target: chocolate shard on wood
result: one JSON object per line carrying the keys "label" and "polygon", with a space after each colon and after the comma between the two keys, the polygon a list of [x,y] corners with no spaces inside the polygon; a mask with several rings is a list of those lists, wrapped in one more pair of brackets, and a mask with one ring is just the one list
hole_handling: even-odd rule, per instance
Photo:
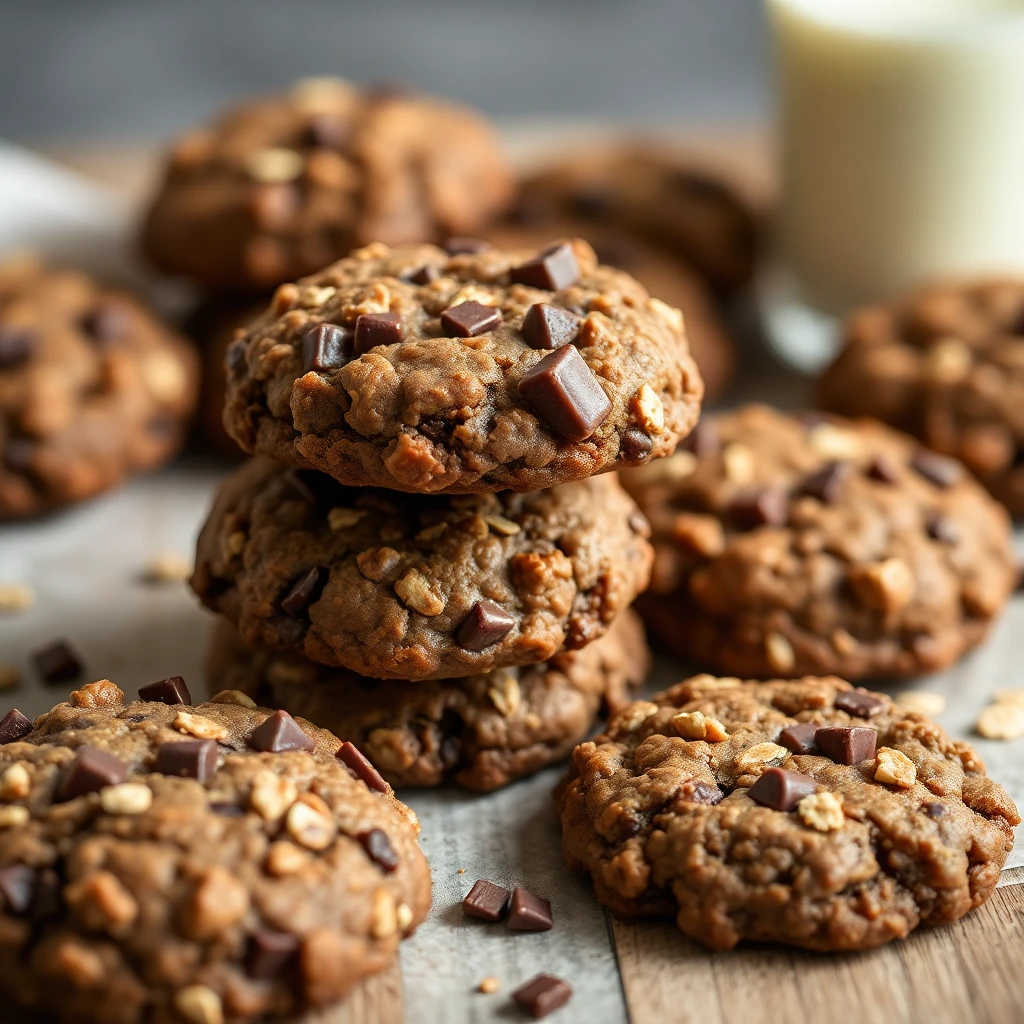
{"label": "chocolate shard on wood", "polygon": [[881,698],[860,690],[842,691],[837,695],[834,702],[834,707],[856,717],[869,718],[883,710],[885,703]]}
{"label": "chocolate shard on wood", "polygon": [[462,910],[466,916],[490,922],[500,921],[506,916],[511,895],[509,890],[485,879],[478,879],[462,902]]}
{"label": "chocolate shard on wood", "polygon": [[521,332],[525,343],[534,349],[555,349],[574,342],[579,332],[582,322],[581,318],[567,310],[547,303],[538,303],[529,307],[524,319]]}
{"label": "chocolate shard on wood", "polygon": [[539,361],[521,380],[518,390],[552,431],[567,440],[577,442],[589,438],[611,413],[611,403],[593,372],[573,345],[564,345]]}
{"label": "chocolate shard on wood", "polygon": [[572,988],[567,982],[555,976],[543,973],[538,975],[512,993],[513,999],[521,1009],[535,1019],[543,1018],[566,1004],[572,996]]}
{"label": "chocolate shard on wood", "polygon": [[500,641],[515,625],[514,617],[494,602],[486,599],[474,604],[466,618],[460,626],[455,640],[462,649],[473,652],[480,652]]}
{"label": "chocolate shard on wood", "polygon": [[353,355],[354,343],[353,332],[343,327],[329,323],[322,323],[311,328],[303,337],[303,372],[323,372],[343,367]]}
{"label": "chocolate shard on wood", "polygon": [[534,894],[523,888],[518,887],[513,889],[509,905],[508,918],[508,927],[510,931],[536,932],[550,930],[553,926],[553,921],[550,901]]}
{"label": "chocolate shard on wood", "polygon": [[192,705],[190,692],[182,676],[174,676],[140,687],[138,691],[139,699],[144,701],[164,703],[170,705]]}
{"label": "chocolate shard on wood", "polygon": [[218,746],[215,740],[200,740],[196,739],[163,743],[158,747],[153,770],[163,775],[195,779],[203,783],[216,769],[218,753]]}
{"label": "chocolate shard on wood", "polygon": [[294,750],[311,751],[316,748],[314,740],[304,732],[296,721],[287,711],[279,710],[272,714],[259,726],[252,733],[249,738],[249,744],[259,751],[275,753]]}
{"label": "chocolate shard on wood", "polygon": [[804,774],[781,768],[773,767],[765,770],[747,792],[749,797],[758,803],[771,809],[787,812],[794,810],[802,798],[816,791],[816,784],[814,779]]}
{"label": "chocolate shard on wood", "polygon": [[33,725],[31,720],[17,709],[12,709],[0,721],[0,746],[20,739],[32,731]]}
{"label": "chocolate shard on wood", "polygon": [[401,319],[398,315],[390,313],[362,314],[356,320],[353,351],[355,356],[362,356],[375,347],[392,345],[402,341]]}
{"label": "chocolate shard on wood", "polygon": [[75,758],[66,772],[60,790],[60,799],[66,801],[126,781],[128,774],[127,767],[122,761],[110,754],[96,747],[85,745],[78,749]]}
{"label": "chocolate shard on wood", "polygon": [[815,733],[820,727],[817,723],[809,722],[807,723],[800,723],[785,727],[780,733],[777,742],[795,754],[809,754],[815,751]]}
{"label": "chocolate shard on wood", "polygon": [[378,792],[386,793],[390,791],[390,787],[373,765],[353,743],[344,740],[336,754],[336,758],[344,764],[357,778],[362,780],[369,788]]}
{"label": "chocolate shard on wood", "polygon": [[323,566],[314,566],[296,580],[289,591],[281,601],[281,608],[287,614],[294,617],[301,615],[318,598],[328,578],[329,570]]}
{"label": "chocolate shard on wood", "polygon": [[815,743],[822,754],[837,763],[847,765],[859,764],[874,757],[877,740],[877,733],[874,729],[862,727],[824,727],[816,729]]}
{"label": "chocolate shard on wood", "polygon": [[39,675],[46,684],[56,684],[67,683],[75,680],[83,673],[83,664],[75,652],[65,640],[59,640],[35,652],[32,657]]}
{"label": "chocolate shard on wood", "polygon": [[447,337],[475,337],[493,330],[502,323],[502,311],[475,301],[467,301],[442,311],[440,318],[442,328]]}
{"label": "chocolate shard on wood", "polygon": [[513,282],[536,288],[556,291],[569,287],[579,279],[580,271],[572,245],[566,242],[554,245],[544,250],[532,259],[510,270],[510,277]]}

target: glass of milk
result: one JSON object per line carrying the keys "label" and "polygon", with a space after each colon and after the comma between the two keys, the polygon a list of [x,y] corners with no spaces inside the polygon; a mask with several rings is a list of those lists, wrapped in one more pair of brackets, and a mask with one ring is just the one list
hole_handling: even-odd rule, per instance
{"label": "glass of milk", "polygon": [[775,41],[778,113],[778,150],[781,190],[775,236],[777,261],[763,288],[767,326],[775,345],[789,361],[812,370],[831,354],[836,338],[834,318],[857,305],[885,299],[929,277],[1024,271],[1024,0],[766,0]]}

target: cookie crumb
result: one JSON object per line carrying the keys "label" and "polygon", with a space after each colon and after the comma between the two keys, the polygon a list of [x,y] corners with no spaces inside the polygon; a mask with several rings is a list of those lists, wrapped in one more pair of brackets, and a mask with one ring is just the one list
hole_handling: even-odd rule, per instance
{"label": "cookie crumb", "polygon": [[29,585],[17,583],[0,583],[0,613],[22,612],[31,608],[35,600],[35,592]]}
{"label": "cookie crumb", "polygon": [[945,711],[947,702],[945,697],[941,694],[932,692],[916,691],[905,691],[897,695],[897,703],[902,707],[908,710],[914,711],[928,717],[933,717],[941,714]]}
{"label": "cookie crumb", "polygon": [[677,733],[683,738],[689,740],[706,740],[710,742],[720,742],[729,738],[729,734],[722,723],[717,719],[699,712],[681,712],[673,717],[672,723]]}
{"label": "cookie crumb", "polygon": [[801,799],[797,807],[798,814],[803,822],[810,827],[822,832],[827,832],[841,829],[845,821],[841,798],[830,792],[811,793]]}
{"label": "cookie crumb", "polygon": [[181,555],[170,552],[163,552],[156,555],[148,565],[143,575],[144,581],[156,584],[184,582],[191,576],[193,567],[191,560]]}
{"label": "cookie crumb", "polygon": [[1013,740],[1024,737],[1024,701],[1017,696],[1015,690],[1008,696],[999,694],[992,703],[981,712],[975,724],[976,732],[985,738],[999,740]]}
{"label": "cookie crumb", "polygon": [[479,984],[477,988],[480,993],[487,994],[493,994],[500,991],[501,985],[500,980],[492,976],[483,979]]}

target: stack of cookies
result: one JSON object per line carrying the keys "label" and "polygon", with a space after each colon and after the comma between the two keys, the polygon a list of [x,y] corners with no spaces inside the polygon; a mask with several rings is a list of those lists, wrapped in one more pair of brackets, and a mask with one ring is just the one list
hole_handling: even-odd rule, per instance
{"label": "stack of cookies", "polygon": [[599,265],[590,246],[578,240],[557,241],[539,252],[506,251],[464,238],[447,246],[370,244],[311,277],[279,287],[268,308],[229,348],[225,425],[242,449],[260,456],[241,467],[222,487],[199,540],[193,588],[206,605],[223,615],[209,659],[211,690],[232,688],[314,720],[359,747],[392,785],[433,785],[449,779],[473,789],[492,789],[560,757],[588,732],[602,706],[616,708],[647,667],[642,635],[627,608],[649,582],[652,554],[647,521],[610,472],[669,455],[698,419],[703,386],[688,350],[681,316],[621,271]]}

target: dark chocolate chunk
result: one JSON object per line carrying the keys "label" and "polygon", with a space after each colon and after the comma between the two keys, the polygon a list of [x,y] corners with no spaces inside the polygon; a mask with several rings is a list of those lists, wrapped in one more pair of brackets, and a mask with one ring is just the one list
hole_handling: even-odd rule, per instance
{"label": "dark chocolate chunk", "polygon": [[515,618],[494,602],[485,599],[475,603],[460,627],[455,640],[462,649],[474,652],[480,652],[500,641],[515,625]]}
{"label": "dark chocolate chunk", "polygon": [[28,360],[35,349],[38,341],[38,336],[33,329],[12,324],[0,324],[0,369],[12,369]]}
{"label": "dark chocolate chunk", "polygon": [[195,779],[203,783],[216,769],[219,745],[213,740],[187,740],[163,743],[158,747],[153,769],[157,773],[169,776]]}
{"label": "dark chocolate chunk", "polygon": [[777,743],[785,747],[795,754],[809,754],[815,750],[815,734],[819,727],[817,723],[810,722],[796,724],[786,727],[780,732]]}
{"label": "dark chocolate chunk", "polygon": [[309,329],[303,337],[303,373],[312,371],[323,372],[342,367],[353,354],[353,332],[343,327],[329,323],[322,323]]}
{"label": "dark chocolate chunk", "polygon": [[869,718],[881,711],[884,706],[884,701],[880,698],[866,692],[858,690],[842,691],[835,697],[834,707],[845,712],[850,715],[863,718]]}
{"label": "dark chocolate chunk", "polygon": [[578,335],[582,321],[578,316],[562,308],[546,303],[538,303],[529,307],[522,324],[522,335],[525,342],[533,349],[556,349],[573,342]]}
{"label": "dark chocolate chunk", "polygon": [[467,237],[450,237],[443,243],[443,247],[449,255],[476,254],[491,249],[491,244],[482,239]]}
{"label": "dark chocolate chunk", "polygon": [[248,976],[255,979],[268,979],[276,976],[289,967],[298,953],[299,939],[291,933],[278,931],[267,928],[258,928],[249,938],[245,959],[245,968]]}
{"label": "dark chocolate chunk", "polygon": [[59,640],[35,652],[32,657],[39,675],[46,684],[57,684],[70,682],[78,678],[83,673],[83,665],[74,651],[66,641]]}
{"label": "dark chocolate chunk", "polygon": [[860,727],[823,727],[816,730],[814,740],[821,753],[837,763],[847,765],[859,764],[874,757],[877,743],[877,733],[875,729]]}
{"label": "dark chocolate chunk", "polygon": [[511,894],[509,890],[485,879],[478,879],[462,902],[462,908],[465,915],[490,922],[502,921],[507,912]]}
{"label": "dark chocolate chunk", "polygon": [[17,709],[12,709],[0,721],[0,746],[20,739],[29,733],[33,729],[32,721]]}
{"label": "dark chocolate chunk", "polygon": [[764,525],[781,526],[786,523],[788,516],[788,497],[782,489],[774,486],[745,488],[736,493],[729,505],[727,511],[728,516],[733,525],[740,529],[753,529]]}
{"label": "dark chocolate chunk", "polygon": [[629,465],[638,465],[647,461],[653,449],[653,438],[638,427],[631,427],[624,431],[620,441],[620,454]]}
{"label": "dark chocolate chunk", "polygon": [[245,809],[236,804],[224,802],[216,801],[209,804],[209,809],[214,813],[222,816],[231,817],[244,817],[246,812]]}
{"label": "dark chocolate chunk", "polygon": [[910,464],[917,473],[936,486],[942,489],[948,489],[960,480],[962,473],[961,465],[954,460],[921,448],[915,455]]}
{"label": "dark chocolate chunk", "polygon": [[816,784],[814,779],[804,774],[790,770],[773,767],[765,770],[747,792],[751,799],[762,805],[772,809],[787,812],[792,811],[803,797],[815,792]]}
{"label": "dark chocolate chunk", "polygon": [[820,470],[812,474],[805,479],[800,489],[800,494],[814,498],[828,505],[836,504],[840,500],[851,472],[851,467],[849,463],[844,461],[834,461],[828,463]]}
{"label": "dark chocolate chunk", "polygon": [[920,810],[926,815],[934,820],[941,818],[946,814],[946,807],[943,803],[933,801],[922,804]]}
{"label": "dark chocolate chunk", "polygon": [[502,315],[500,310],[475,301],[466,301],[441,312],[440,320],[442,328],[448,337],[475,337],[493,330],[502,323]]}
{"label": "dark chocolate chunk", "polygon": [[724,793],[717,785],[703,780],[696,779],[688,781],[681,786],[678,792],[678,798],[684,802],[697,804],[716,805],[724,798]]}
{"label": "dark chocolate chunk", "polygon": [[679,447],[692,453],[699,458],[710,456],[716,454],[720,447],[719,431],[713,420],[701,419],[691,431],[689,435],[681,441]]}
{"label": "dark chocolate chunk", "polygon": [[79,748],[75,757],[64,777],[60,790],[60,799],[65,801],[124,782],[128,776],[127,766],[116,757],[96,747],[85,745]]}
{"label": "dark chocolate chunk", "polygon": [[36,869],[24,864],[13,864],[0,870],[0,893],[9,912],[18,917],[25,916],[31,908],[36,882]]}
{"label": "dark chocolate chunk", "polygon": [[509,931],[526,931],[530,932],[550,930],[553,926],[550,901],[535,895],[523,888],[518,887],[513,889],[509,905],[508,920]]}
{"label": "dark chocolate chunk", "polygon": [[362,314],[356,320],[353,351],[355,356],[361,356],[375,347],[396,344],[402,341],[401,321],[398,315],[390,313]]}
{"label": "dark chocolate chunk", "polygon": [[607,417],[611,410],[611,403],[592,371],[574,346],[564,345],[539,361],[520,381],[518,391],[530,404],[545,423],[556,433],[570,441],[581,441],[589,438]]}
{"label": "dark chocolate chunk", "polygon": [[940,514],[933,514],[928,517],[926,524],[926,530],[929,537],[946,544],[956,544],[960,538],[960,531],[956,523],[948,517]]}
{"label": "dark chocolate chunk", "polygon": [[880,482],[891,484],[897,483],[900,477],[899,468],[895,462],[883,454],[879,454],[873,458],[866,468],[866,472],[869,477]]}
{"label": "dark chocolate chunk", "polygon": [[250,734],[249,743],[257,750],[274,753],[293,750],[312,751],[315,747],[315,742],[298,724],[287,711],[277,710]]}
{"label": "dark chocolate chunk", "polygon": [[431,264],[425,264],[407,275],[404,279],[412,283],[419,285],[426,285],[438,279],[441,275],[439,269],[435,266]]}
{"label": "dark chocolate chunk", "polygon": [[174,676],[140,687],[138,691],[139,699],[145,701],[158,702],[170,705],[191,705],[192,701],[188,687],[181,676]]}
{"label": "dark chocolate chunk", "polygon": [[399,859],[392,846],[386,833],[380,829],[372,829],[365,832],[359,833],[357,837],[369,857],[386,873],[392,873],[398,868]]}
{"label": "dark chocolate chunk", "polygon": [[319,596],[328,579],[329,571],[325,566],[314,566],[296,580],[281,602],[281,608],[287,614],[294,617],[301,615]]}
{"label": "dark chocolate chunk", "polygon": [[543,1018],[566,1004],[571,998],[573,991],[571,986],[565,981],[553,975],[541,973],[514,991],[511,996],[519,1007],[535,1019]]}
{"label": "dark chocolate chunk", "polygon": [[344,764],[357,778],[362,780],[370,789],[384,793],[389,791],[390,787],[369,760],[350,741],[343,741],[336,754],[336,758]]}
{"label": "dark chocolate chunk", "polygon": [[103,345],[118,341],[129,334],[132,326],[132,315],[130,310],[124,303],[111,299],[100,301],[81,321],[81,328],[94,342]]}
{"label": "dark chocolate chunk", "polygon": [[344,118],[337,115],[325,112],[319,112],[311,115],[307,122],[305,133],[305,143],[311,147],[334,150],[340,150],[345,147],[350,137],[350,129],[349,122]]}
{"label": "dark chocolate chunk", "polygon": [[566,242],[554,245],[542,251],[532,259],[510,270],[510,277],[513,282],[537,288],[556,291],[570,286],[579,279],[580,271],[572,245]]}

